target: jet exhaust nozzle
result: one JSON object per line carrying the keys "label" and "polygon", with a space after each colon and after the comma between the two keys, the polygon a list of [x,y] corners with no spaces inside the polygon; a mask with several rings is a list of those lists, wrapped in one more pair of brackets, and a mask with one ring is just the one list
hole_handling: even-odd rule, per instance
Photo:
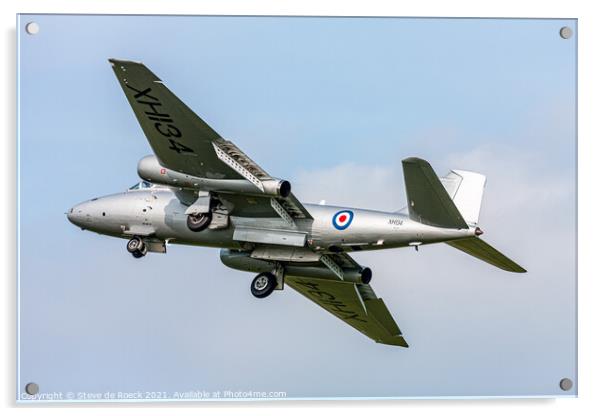
{"label": "jet exhaust nozzle", "polygon": [[291,192],[291,187],[292,189],[290,182],[285,180],[281,180],[279,184],[279,188],[278,190],[281,197],[285,198],[289,196]]}
{"label": "jet exhaust nozzle", "polygon": [[372,272],[370,268],[368,266],[361,271],[361,282],[364,284],[369,284],[372,278]]}

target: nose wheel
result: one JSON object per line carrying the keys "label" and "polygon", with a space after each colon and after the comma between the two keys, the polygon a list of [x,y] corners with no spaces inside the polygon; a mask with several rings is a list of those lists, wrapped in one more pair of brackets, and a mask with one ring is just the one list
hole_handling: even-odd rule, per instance
{"label": "nose wheel", "polygon": [[136,236],[129,240],[127,244],[127,251],[131,253],[134,258],[141,258],[147,254],[147,249],[146,245],[141,238]]}
{"label": "nose wheel", "polygon": [[255,297],[260,298],[264,298],[270,295],[276,287],[277,283],[275,275],[269,272],[264,272],[257,275],[253,280],[251,284],[251,292]]}
{"label": "nose wheel", "polygon": [[194,232],[198,232],[202,231],[208,227],[212,219],[212,215],[211,211],[206,213],[196,214],[189,214],[187,217],[187,226],[190,230]]}

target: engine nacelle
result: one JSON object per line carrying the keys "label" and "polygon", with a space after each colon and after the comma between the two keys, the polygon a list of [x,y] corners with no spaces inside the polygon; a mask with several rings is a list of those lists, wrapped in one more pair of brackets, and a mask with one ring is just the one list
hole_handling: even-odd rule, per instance
{"label": "engine nacelle", "polygon": [[[274,263],[270,261],[258,259],[250,257],[249,253],[225,249],[220,250],[220,259],[224,265],[237,270],[256,273],[269,272],[274,269]],[[289,264],[285,268],[285,275],[314,277],[328,279],[332,278],[332,272],[325,267],[317,267]],[[360,271],[347,269],[343,269],[343,281],[350,283],[360,283],[367,284],[371,281],[372,275],[371,269],[366,267]]]}
{"label": "engine nacelle", "polygon": [[225,249],[220,249],[220,259],[224,265],[233,269],[242,271],[258,273],[269,272],[274,269],[274,264],[269,261],[254,258],[250,257],[248,253]]}
{"label": "engine nacelle", "polygon": [[166,185],[174,187],[191,189],[205,191],[215,191],[256,195],[283,197],[290,195],[291,189],[291,185],[287,180],[274,179],[262,180],[263,191],[246,179],[216,179],[200,178],[175,171],[161,166],[155,155],[150,155],[141,159],[138,164],[137,171],[139,176],[143,179],[156,184]]}

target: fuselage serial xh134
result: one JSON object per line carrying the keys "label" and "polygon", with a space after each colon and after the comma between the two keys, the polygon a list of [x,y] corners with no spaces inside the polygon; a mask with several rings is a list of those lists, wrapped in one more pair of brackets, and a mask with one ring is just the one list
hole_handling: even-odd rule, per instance
{"label": "fuselage serial xh134", "polygon": [[427,161],[413,157],[402,160],[408,208],[398,212],[389,212],[302,203],[293,195],[289,181],[272,177],[231,142],[224,139],[174,95],[150,70],[140,63],[110,59],[115,74],[154,152],[140,160],[137,171],[142,181],[126,192],[92,199],[75,206],[67,213],[69,221],[83,229],[110,236],[128,239],[127,250],[136,258],[144,257],[148,252],[166,253],[166,244],[183,244],[221,248],[220,257],[226,266],[243,271],[257,273],[251,284],[251,293],[258,298],[263,298],[287,285],[377,342],[405,347],[409,346],[381,298],[377,297],[370,284],[372,273],[369,268],[359,265],[348,253],[355,251],[376,250],[444,243],[509,272],[526,272],[523,268],[480,239],[481,231],[477,224],[485,182],[485,176],[473,172],[453,170],[445,177],[439,179]]}

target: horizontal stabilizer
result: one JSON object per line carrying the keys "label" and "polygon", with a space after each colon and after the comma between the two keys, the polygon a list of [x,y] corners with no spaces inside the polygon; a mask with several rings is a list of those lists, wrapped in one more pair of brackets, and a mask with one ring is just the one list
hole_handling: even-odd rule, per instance
{"label": "horizontal stabilizer", "polygon": [[440,227],[462,229],[469,228],[450,196],[428,162],[422,159],[411,157],[402,161],[407,198],[409,215],[412,220],[425,224]]}
{"label": "horizontal stabilizer", "polygon": [[484,241],[476,237],[472,237],[468,238],[446,242],[451,246],[479,259],[506,271],[521,273],[525,273],[526,270],[500,252]]}

